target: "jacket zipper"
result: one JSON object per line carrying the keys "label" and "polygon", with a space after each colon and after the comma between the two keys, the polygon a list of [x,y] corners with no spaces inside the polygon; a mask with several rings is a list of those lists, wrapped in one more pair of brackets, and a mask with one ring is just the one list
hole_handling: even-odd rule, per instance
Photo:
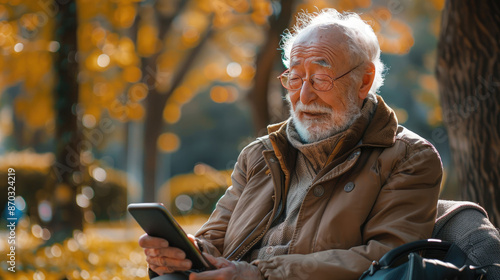
{"label": "jacket zipper", "polygon": [[263,230],[255,240],[253,241],[246,247],[240,253],[236,258],[236,260],[240,261],[243,256],[247,253],[249,249],[253,247],[263,236],[265,234],[266,230]]}
{"label": "jacket zipper", "polygon": [[[261,225],[266,219],[272,212],[269,212],[264,218],[264,219],[260,221],[258,225],[254,228],[236,248],[225,258],[228,259],[239,250],[239,249],[247,240]],[[238,261],[241,256],[241,252],[236,258]],[[258,236],[260,237],[262,234],[262,233]],[[265,231],[264,229],[263,234]],[[246,249],[245,247],[244,251]]]}
{"label": "jacket zipper", "polygon": [[[268,228],[266,225],[266,228],[236,256],[235,260],[241,260],[242,257],[263,237]],[[272,216],[273,211],[272,211],[268,213],[250,233],[240,244],[237,248],[235,248],[227,258],[228,260],[233,254],[237,253],[236,252],[247,240],[261,225],[264,221],[268,220],[268,216],[271,214]],[[272,217],[271,218],[271,222],[268,224],[272,224],[276,218],[277,219],[280,216],[282,211],[284,208],[282,204],[284,203],[284,199],[282,198],[275,198],[280,200],[280,201],[276,210],[276,214]],[[281,186],[282,190],[281,195],[283,195],[284,188],[283,183],[284,185],[284,180],[285,179],[281,178]],[[280,170],[280,176],[282,176],[283,175]]]}

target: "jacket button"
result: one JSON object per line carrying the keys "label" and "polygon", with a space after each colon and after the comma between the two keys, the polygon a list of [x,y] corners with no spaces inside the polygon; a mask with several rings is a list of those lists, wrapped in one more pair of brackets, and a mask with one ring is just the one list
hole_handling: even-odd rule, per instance
{"label": "jacket button", "polygon": [[344,191],[349,192],[350,192],[354,189],[355,185],[353,182],[348,182],[344,187]]}
{"label": "jacket button", "polygon": [[266,253],[268,254],[272,254],[274,250],[273,247],[270,246],[266,248]]}
{"label": "jacket button", "polygon": [[322,185],[318,185],[314,187],[313,192],[314,196],[319,197],[321,197],[324,193],[324,189]]}
{"label": "jacket button", "polygon": [[275,163],[276,161],[276,159],[274,158],[270,158],[270,160],[268,160],[272,163]]}

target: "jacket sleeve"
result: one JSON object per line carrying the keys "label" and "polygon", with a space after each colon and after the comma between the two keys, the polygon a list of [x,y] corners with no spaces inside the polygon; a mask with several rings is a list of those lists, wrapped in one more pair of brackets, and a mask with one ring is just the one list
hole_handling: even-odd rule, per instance
{"label": "jacket sleeve", "polygon": [[201,227],[195,235],[199,246],[206,252],[216,257],[221,256],[224,248],[224,243],[227,227],[237,203],[247,183],[247,176],[246,172],[247,168],[247,153],[261,153],[262,149],[257,141],[256,141],[246,147],[240,154],[231,176],[232,184],[218,202],[208,221]]}
{"label": "jacket sleeve", "polygon": [[442,174],[442,169],[440,157],[431,145],[416,145],[418,150],[407,153],[407,157],[393,164],[390,174],[382,185],[379,194],[365,223],[361,229],[363,245],[357,246],[347,249],[334,249],[317,252],[305,255],[292,254],[272,257],[268,260],[256,260],[255,263],[267,279],[331,279],[333,275],[338,279],[357,279],[370,265],[373,260],[378,260],[391,249],[409,242],[431,237],[436,215],[436,209]]}

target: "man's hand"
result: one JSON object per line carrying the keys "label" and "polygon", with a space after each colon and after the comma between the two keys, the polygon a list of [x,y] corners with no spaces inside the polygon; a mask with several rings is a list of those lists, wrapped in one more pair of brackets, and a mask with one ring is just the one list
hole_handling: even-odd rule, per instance
{"label": "man's hand", "polygon": [[[144,233],[139,240],[139,245],[143,248],[146,255],[146,260],[149,264],[149,268],[160,275],[177,271],[183,271],[191,269],[192,264],[190,260],[186,259],[186,254],[180,249],[174,247],[170,247],[168,241],[164,239],[150,236]],[[196,245],[195,240],[193,236],[188,236],[191,241]]]}
{"label": "man's hand", "polygon": [[217,258],[205,253],[203,253],[206,259],[211,263],[218,269],[214,270],[211,270],[199,273],[191,273],[189,277],[190,280],[211,280],[209,279],[218,280],[246,280],[263,279],[259,269],[257,267],[246,262],[233,262],[229,261],[224,258],[220,257]]}

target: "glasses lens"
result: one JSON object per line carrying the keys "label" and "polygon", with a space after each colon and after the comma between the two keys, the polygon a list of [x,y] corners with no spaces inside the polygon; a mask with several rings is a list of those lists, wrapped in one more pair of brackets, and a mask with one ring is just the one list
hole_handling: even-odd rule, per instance
{"label": "glasses lens", "polygon": [[297,90],[301,88],[302,86],[302,80],[298,75],[290,73],[286,73],[281,76],[281,81],[283,86],[288,89],[293,90]]}
{"label": "glasses lens", "polygon": [[316,74],[311,76],[313,83],[313,88],[319,91],[327,91],[331,89],[333,84],[333,80],[330,76],[323,74]]}

